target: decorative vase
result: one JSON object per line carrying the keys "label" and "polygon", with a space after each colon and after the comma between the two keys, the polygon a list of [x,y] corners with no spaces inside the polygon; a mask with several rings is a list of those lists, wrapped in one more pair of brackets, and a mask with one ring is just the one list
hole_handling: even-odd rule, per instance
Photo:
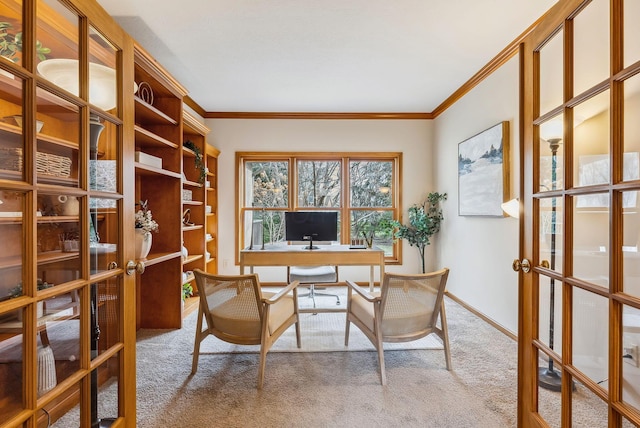
{"label": "decorative vase", "polygon": [[38,397],[52,389],[57,385],[57,379],[54,354],[50,346],[38,346],[37,351],[37,375]]}
{"label": "decorative vase", "polygon": [[145,259],[148,255],[150,251],[152,243],[152,236],[151,232],[145,231],[142,229],[137,228],[135,231],[135,248],[136,252],[135,254],[137,259]]}

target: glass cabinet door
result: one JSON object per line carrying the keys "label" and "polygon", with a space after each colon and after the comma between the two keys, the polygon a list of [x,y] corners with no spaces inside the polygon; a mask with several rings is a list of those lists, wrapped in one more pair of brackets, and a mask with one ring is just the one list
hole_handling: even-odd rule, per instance
{"label": "glass cabinet door", "polygon": [[[0,252],[0,379],[0,425],[21,426],[89,426],[109,424],[119,419],[127,426],[135,426],[135,379],[123,379],[122,374],[136,369],[123,369],[136,361],[125,343],[135,346],[135,312],[126,309],[125,301],[133,298],[135,276],[126,273],[127,250],[122,237],[133,234],[133,192],[124,187],[126,173],[133,176],[132,168],[126,172],[122,161],[127,151],[127,129],[125,105],[133,103],[133,73],[122,73],[126,66],[133,69],[133,52],[125,35],[105,13],[100,14],[94,6],[76,1],[73,9],[63,0],[0,0],[0,36],[8,47],[0,50],[0,145],[0,236],[3,242]],[[24,25],[23,19],[33,20],[35,27]],[[93,24],[100,21],[102,29]]]}

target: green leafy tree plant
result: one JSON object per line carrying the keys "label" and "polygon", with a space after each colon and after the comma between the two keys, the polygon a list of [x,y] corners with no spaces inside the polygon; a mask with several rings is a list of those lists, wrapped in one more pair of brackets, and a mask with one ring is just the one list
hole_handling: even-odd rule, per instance
{"label": "green leafy tree plant", "polygon": [[[11,23],[7,22],[0,22],[0,55],[9,59],[13,62],[18,62],[18,53],[22,51],[22,32],[18,32],[15,34],[10,33],[10,31],[13,27]],[[50,53],[50,49],[43,46],[40,41],[36,41],[36,51],[38,59],[42,61],[46,59],[46,55]]]}
{"label": "green leafy tree plant", "polygon": [[199,173],[199,177],[198,181],[201,185],[205,182],[206,178],[206,167],[202,150],[191,141],[189,139],[183,143],[183,146],[193,151],[195,155],[195,167]]}
{"label": "green leafy tree plant", "polygon": [[440,231],[441,224],[444,219],[443,213],[439,203],[447,199],[447,193],[432,192],[428,194],[427,198],[420,204],[414,204],[408,210],[408,223],[404,225],[395,219],[391,222],[393,226],[397,228],[395,234],[395,238],[407,240],[410,245],[418,248],[421,261],[422,271],[425,274],[425,251],[427,246],[430,245],[430,240],[433,235]]}

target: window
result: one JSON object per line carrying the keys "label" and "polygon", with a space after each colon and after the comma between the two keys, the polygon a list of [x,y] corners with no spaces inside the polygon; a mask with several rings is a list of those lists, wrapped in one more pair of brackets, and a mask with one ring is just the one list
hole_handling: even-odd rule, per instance
{"label": "window", "polygon": [[237,249],[253,246],[284,241],[284,211],[336,211],[338,215],[338,233],[341,244],[348,244],[354,239],[363,239],[384,250],[387,262],[400,262],[399,246],[395,243],[391,232],[381,227],[385,221],[399,218],[400,192],[401,153],[251,153],[236,153],[237,170],[239,175],[237,197],[238,216]]}

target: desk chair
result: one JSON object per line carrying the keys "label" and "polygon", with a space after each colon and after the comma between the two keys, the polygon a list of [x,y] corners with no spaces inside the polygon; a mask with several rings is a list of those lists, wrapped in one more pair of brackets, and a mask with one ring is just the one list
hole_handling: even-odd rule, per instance
{"label": "desk chair", "polygon": [[[308,297],[312,299],[313,303],[313,308],[316,308],[315,296],[328,296],[337,298],[336,305],[340,305],[340,296],[336,294],[315,291],[316,284],[338,283],[338,266],[322,265],[324,266],[287,266],[287,276],[288,282],[298,281],[301,284],[309,285],[309,293],[299,294],[299,297]],[[309,241],[291,241],[295,245],[309,245]],[[317,241],[313,245],[330,245],[332,242],[324,241]],[[309,252],[314,250],[305,250]]]}
{"label": "desk chair", "polygon": [[338,270],[337,266],[294,266],[292,267],[287,267],[287,272],[288,282],[298,281],[301,284],[305,284],[309,285],[309,293],[299,294],[299,297],[308,297],[312,299],[313,303],[313,308],[316,308],[315,296],[331,296],[336,298],[336,305],[340,305],[340,298],[338,294],[334,294],[315,291],[315,285],[321,283],[334,283],[338,282]]}

